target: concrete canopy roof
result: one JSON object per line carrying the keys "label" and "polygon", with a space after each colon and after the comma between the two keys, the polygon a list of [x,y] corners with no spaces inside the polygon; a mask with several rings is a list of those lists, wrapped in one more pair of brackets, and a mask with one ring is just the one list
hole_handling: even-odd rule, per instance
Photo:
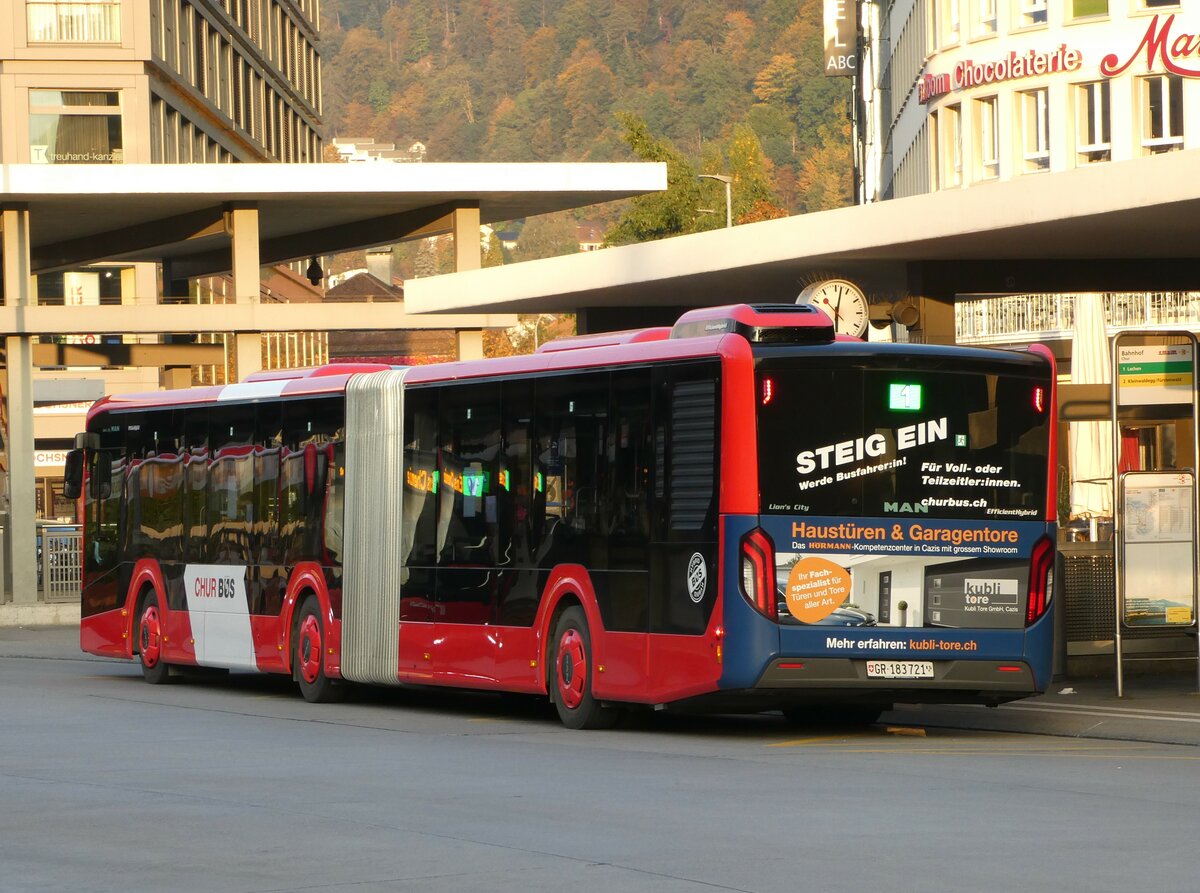
{"label": "concrete canopy roof", "polygon": [[891,299],[908,294],[951,299],[954,294],[1086,290],[1200,290],[1200,241],[1195,232],[1200,215],[1200,151],[1183,151],[1117,163],[1092,165],[1061,173],[1027,175],[1006,181],[799,216],[571,256],[413,280],[406,287],[409,312],[560,312],[591,307],[702,306],[749,301],[793,301],[805,285],[827,276],[842,276],[863,284],[873,299]]}
{"label": "concrete canopy roof", "polygon": [[175,276],[192,277],[230,270],[229,240],[223,225],[223,212],[235,207],[257,207],[262,264],[390,243],[416,235],[447,231],[442,222],[455,207],[478,207],[481,223],[508,220],[633,196],[667,188],[664,164],[407,164],[361,163],[351,164],[0,165],[0,207],[29,209],[32,273],[47,272],[102,260],[170,260]]}

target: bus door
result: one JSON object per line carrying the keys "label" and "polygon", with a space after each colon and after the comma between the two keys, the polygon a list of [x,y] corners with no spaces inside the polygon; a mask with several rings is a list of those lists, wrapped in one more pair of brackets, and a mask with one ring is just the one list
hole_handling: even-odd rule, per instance
{"label": "bus door", "polygon": [[655,451],[654,502],[649,651],[649,672],[655,686],[678,696],[710,689],[719,675],[719,665],[704,634],[710,623],[718,595],[717,526],[718,514],[719,368],[715,360],[656,370],[654,391]]}

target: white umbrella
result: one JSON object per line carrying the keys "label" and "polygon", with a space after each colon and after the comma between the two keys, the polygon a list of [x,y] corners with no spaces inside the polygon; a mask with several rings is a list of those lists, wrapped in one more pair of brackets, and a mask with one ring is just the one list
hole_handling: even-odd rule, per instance
{"label": "white umbrella", "polygon": [[[1113,514],[1112,483],[1112,422],[1071,422],[1069,431],[1071,471],[1070,518],[1099,519],[1111,519]],[[1072,384],[1099,384],[1111,382],[1109,342],[1106,329],[1103,295],[1096,293],[1083,293],[1075,296],[1071,374]]]}

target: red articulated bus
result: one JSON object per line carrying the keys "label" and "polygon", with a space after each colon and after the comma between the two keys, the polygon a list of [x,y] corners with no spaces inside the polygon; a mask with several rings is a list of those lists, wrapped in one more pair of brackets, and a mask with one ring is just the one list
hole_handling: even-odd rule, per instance
{"label": "red articulated bus", "polygon": [[67,492],[82,495],[84,524],[81,647],[91,653],[137,659],[151,684],[188,665],[290,674],[309,701],[334,700],[348,683],[431,685],[549,695],[566,726],[603,727],[630,705],[696,710],[781,710],[794,721],[828,713],[869,720],[897,701],[1001,702],[1043,691],[1050,677],[1055,520],[1054,361],[1041,346],[1022,352],[863,342],[835,337],[828,317],[809,305],[737,305],[689,312],[672,328],[563,339],[530,356],[406,368],[343,365],[256,375],[240,384],[105,398],[95,405],[68,461]]}

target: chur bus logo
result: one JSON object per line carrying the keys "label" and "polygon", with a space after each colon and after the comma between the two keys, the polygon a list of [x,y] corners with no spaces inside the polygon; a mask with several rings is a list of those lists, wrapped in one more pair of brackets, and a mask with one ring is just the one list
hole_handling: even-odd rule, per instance
{"label": "chur bus logo", "polygon": [[904,502],[902,503],[885,501],[883,508],[885,513],[908,513],[912,514],[919,513],[929,513],[929,507],[920,503],[914,503]]}

